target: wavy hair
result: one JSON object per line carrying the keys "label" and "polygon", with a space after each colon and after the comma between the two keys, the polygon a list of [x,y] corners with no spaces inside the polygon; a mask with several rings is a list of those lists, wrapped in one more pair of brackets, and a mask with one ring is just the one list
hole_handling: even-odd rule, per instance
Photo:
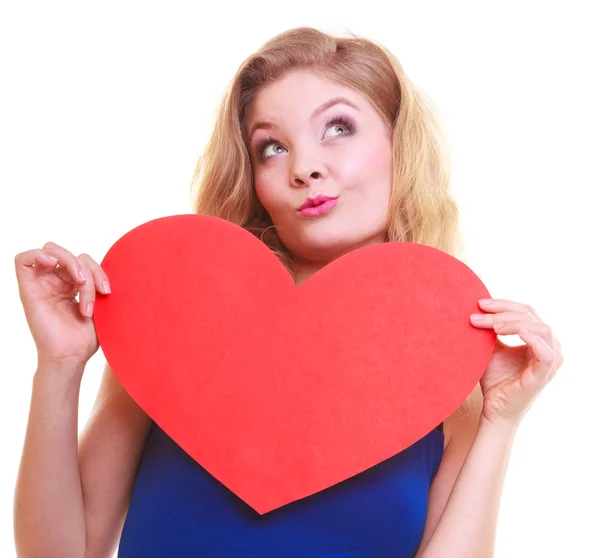
{"label": "wavy hair", "polygon": [[292,273],[292,257],[281,241],[269,216],[260,203],[255,192],[249,142],[246,133],[247,118],[252,101],[261,90],[291,70],[309,70],[326,79],[357,90],[367,97],[386,124],[392,140],[393,179],[389,210],[389,226],[386,241],[409,241],[431,246],[459,258],[462,252],[458,207],[450,192],[450,160],[446,143],[433,109],[424,96],[408,78],[397,58],[384,47],[352,33],[349,37],[336,37],[311,27],[298,27],[276,35],[243,62],[229,84],[218,109],[214,130],[196,165],[192,181],[193,212],[226,219],[247,229],[264,242]]}

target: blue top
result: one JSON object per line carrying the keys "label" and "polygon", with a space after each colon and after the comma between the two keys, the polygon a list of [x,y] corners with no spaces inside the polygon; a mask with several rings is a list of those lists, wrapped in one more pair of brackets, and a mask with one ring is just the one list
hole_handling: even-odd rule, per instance
{"label": "blue top", "polygon": [[334,558],[410,558],[416,553],[423,534],[428,506],[429,488],[441,462],[444,443],[444,433],[437,428],[405,450],[362,473],[315,494],[284,506],[261,516],[213,477],[186,453],[154,423],[147,439],[119,546],[118,558]]}

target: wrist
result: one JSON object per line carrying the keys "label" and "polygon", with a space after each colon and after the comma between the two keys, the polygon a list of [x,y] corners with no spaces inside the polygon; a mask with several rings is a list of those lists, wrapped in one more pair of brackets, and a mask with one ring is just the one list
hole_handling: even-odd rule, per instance
{"label": "wrist", "polygon": [[38,359],[37,368],[35,374],[36,378],[41,377],[45,378],[50,377],[54,382],[59,381],[70,383],[80,383],[85,367],[86,363],[76,360],[56,360]]}
{"label": "wrist", "polygon": [[479,430],[493,432],[496,434],[504,435],[508,437],[514,437],[520,423],[520,421],[512,419],[489,419],[482,413],[479,423]]}

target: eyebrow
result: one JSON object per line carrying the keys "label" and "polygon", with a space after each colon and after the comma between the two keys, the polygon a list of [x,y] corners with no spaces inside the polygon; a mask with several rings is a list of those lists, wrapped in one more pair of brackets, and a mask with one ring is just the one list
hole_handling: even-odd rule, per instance
{"label": "eyebrow", "polygon": [[[334,97],[325,102],[315,109],[310,118],[312,120],[325,111],[335,105],[340,104],[345,104],[359,111],[360,111],[359,107],[344,97]],[[262,121],[254,124],[251,129],[249,135],[249,139],[251,140],[255,132],[260,129],[273,129],[275,126],[272,122]]]}

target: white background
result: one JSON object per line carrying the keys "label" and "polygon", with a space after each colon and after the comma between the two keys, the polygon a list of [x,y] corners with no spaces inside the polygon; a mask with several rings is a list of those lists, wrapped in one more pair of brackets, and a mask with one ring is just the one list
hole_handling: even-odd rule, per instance
{"label": "white background", "polygon": [[[36,354],[18,296],[13,256],[53,240],[77,254],[88,251],[99,262],[113,242],[130,229],[153,218],[190,211],[190,182],[196,159],[209,135],[219,99],[242,60],[272,36],[291,27],[309,25],[340,35],[347,29],[387,45],[397,56],[410,77],[435,103],[450,141],[454,163],[453,188],[460,205],[469,263],[495,297],[533,304],[564,345],[565,364],[528,413],[516,436],[504,489],[497,534],[497,558],[600,556],[597,538],[599,485],[597,456],[598,410],[598,227],[599,154],[598,18],[593,16],[594,2],[389,2],[394,14],[379,1],[352,4],[331,2],[285,2],[217,3],[207,11],[197,3],[119,2],[5,2],[0,10],[0,189],[0,301],[2,468],[0,480],[0,556],[13,556],[12,512],[13,494],[27,418]],[[80,430],[89,415],[104,363],[101,350],[88,362],[80,399]]]}

